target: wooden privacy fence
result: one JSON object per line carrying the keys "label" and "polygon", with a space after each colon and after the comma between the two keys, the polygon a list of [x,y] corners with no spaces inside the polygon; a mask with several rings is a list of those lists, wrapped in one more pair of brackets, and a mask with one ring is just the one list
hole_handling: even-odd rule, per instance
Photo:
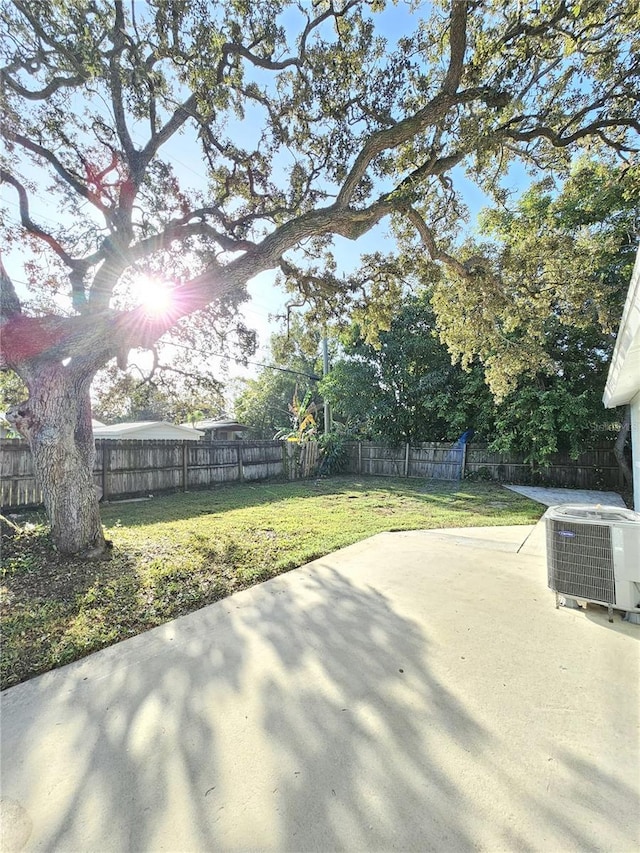
{"label": "wooden privacy fence", "polygon": [[586,451],[573,461],[568,454],[558,453],[553,455],[546,466],[527,464],[521,455],[492,452],[482,445],[466,445],[462,447],[445,443],[429,443],[407,444],[394,448],[370,442],[352,442],[347,445],[348,453],[347,472],[369,475],[454,480],[469,478],[525,485],[530,484],[589,489],[619,489],[623,487],[623,478],[611,446]]}
{"label": "wooden privacy fence", "polygon": [[368,442],[354,442],[347,445],[349,456],[347,472],[377,476],[414,477],[455,480],[460,478],[464,449],[444,443],[435,443],[407,444],[395,447]]}
{"label": "wooden privacy fence", "polygon": [[568,488],[617,490],[624,487],[624,479],[612,446],[601,446],[582,453],[574,460],[566,453],[556,453],[551,456],[548,464],[542,466],[525,463],[521,455],[492,452],[485,447],[471,445],[467,447],[465,462],[465,476],[479,479],[488,478],[501,482],[525,485],[545,485]]}
{"label": "wooden privacy fence", "polygon": [[[294,479],[313,476],[318,468],[319,446],[316,442],[242,441],[204,443],[188,441],[97,440],[93,475],[95,484],[106,500],[175,491],[205,488],[221,483],[271,478]],[[370,442],[347,443],[348,461],[345,473],[369,475],[451,480],[469,478],[521,484],[533,484],[595,489],[620,489],[624,483],[611,446],[585,452],[574,461],[564,454],[555,454],[547,466],[532,466],[515,454],[499,454],[477,445],[459,447],[445,443],[406,444],[396,448]],[[34,477],[30,452],[26,443],[19,440],[1,440],[0,445],[0,505],[5,509],[39,505],[43,500]]]}
{"label": "wooden privacy fence", "polygon": [[[292,443],[277,441],[239,441],[204,443],[188,441],[153,440],[147,441],[125,440],[96,440],[96,458],[93,471],[94,483],[106,500],[175,491],[206,488],[221,483],[263,479],[276,477],[294,479],[315,474],[318,458],[318,444],[297,446]],[[27,444],[20,440],[2,440],[0,444],[0,506],[6,509],[42,504],[42,494],[34,476],[30,451]]]}

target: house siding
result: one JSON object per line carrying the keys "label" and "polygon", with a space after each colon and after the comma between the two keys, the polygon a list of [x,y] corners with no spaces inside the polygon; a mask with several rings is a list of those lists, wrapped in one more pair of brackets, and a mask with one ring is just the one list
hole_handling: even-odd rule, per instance
{"label": "house siding", "polygon": [[631,420],[631,432],[633,467],[633,493],[634,509],[640,513],[640,390],[630,402]]}

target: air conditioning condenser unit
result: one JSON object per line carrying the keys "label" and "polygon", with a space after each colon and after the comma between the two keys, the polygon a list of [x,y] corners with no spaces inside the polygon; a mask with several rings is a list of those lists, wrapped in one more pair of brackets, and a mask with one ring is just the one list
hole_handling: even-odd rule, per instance
{"label": "air conditioning condenser unit", "polygon": [[[576,505],[551,506],[545,513],[548,585],[556,594],[556,607],[561,596],[574,601],[592,602],[608,607],[611,622],[613,608],[631,614],[640,614],[640,513],[614,506]],[[640,617],[633,617],[632,621],[640,621]]]}

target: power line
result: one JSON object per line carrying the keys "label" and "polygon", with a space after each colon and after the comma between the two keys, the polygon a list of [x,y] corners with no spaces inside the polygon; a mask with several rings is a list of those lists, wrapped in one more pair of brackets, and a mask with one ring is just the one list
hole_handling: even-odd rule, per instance
{"label": "power line", "polygon": [[314,381],[319,381],[322,377],[317,375],[280,367],[238,358],[221,354],[209,352],[198,348],[172,342],[167,342],[167,346],[172,346],[190,351],[196,352],[204,355],[210,357],[232,360],[237,364],[248,364],[266,369],[274,370],[282,372],[305,377]]}

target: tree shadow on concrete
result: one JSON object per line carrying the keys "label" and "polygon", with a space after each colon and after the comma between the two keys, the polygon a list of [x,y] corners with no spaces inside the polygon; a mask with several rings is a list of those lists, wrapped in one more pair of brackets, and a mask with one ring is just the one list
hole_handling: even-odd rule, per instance
{"label": "tree shadow on concrete", "polygon": [[[335,571],[309,576],[308,584],[316,602],[294,618],[271,619],[266,599],[262,611],[267,637],[289,671],[315,669],[319,677],[292,693],[283,683],[271,678],[264,685],[264,728],[283,759],[277,799],[282,817],[282,850],[352,850],[427,849],[435,842],[447,843],[449,849],[473,849],[473,840],[465,824],[465,798],[445,762],[431,750],[433,733],[443,734],[471,756],[484,750],[490,738],[488,732],[468,714],[456,698],[428,669],[429,642],[417,624],[398,615],[385,597],[374,590],[357,588]],[[426,826],[439,828],[432,834],[423,832]],[[452,803],[458,815],[452,820]]]}
{"label": "tree shadow on concrete", "polygon": [[[34,825],[26,849],[123,851],[188,850],[421,850],[533,849],[527,828],[542,820],[550,827],[548,848],[593,849],[594,843],[584,819],[590,808],[604,830],[616,820],[616,801],[628,803],[633,789],[596,772],[572,744],[554,756],[564,769],[563,797],[521,785],[521,776],[498,755],[506,742],[499,719],[489,726],[465,703],[460,685],[448,684],[431,664],[437,640],[413,619],[404,615],[390,597],[320,562],[304,570],[274,580],[3,694],[3,795],[18,804]],[[593,778],[583,812],[571,811],[583,774]],[[510,812],[508,797],[518,805]]]}
{"label": "tree shadow on concrete", "polygon": [[[34,825],[34,847],[49,850],[129,850],[180,849],[174,844],[182,835],[198,842],[193,849],[210,850],[216,846],[207,815],[207,791],[215,784],[217,739],[209,693],[220,681],[233,691],[243,665],[243,644],[235,638],[230,624],[216,625],[225,634],[226,644],[220,648],[203,620],[196,631],[192,623],[174,622],[3,693],[4,795],[19,803]],[[178,816],[166,848],[166,815]]]}

